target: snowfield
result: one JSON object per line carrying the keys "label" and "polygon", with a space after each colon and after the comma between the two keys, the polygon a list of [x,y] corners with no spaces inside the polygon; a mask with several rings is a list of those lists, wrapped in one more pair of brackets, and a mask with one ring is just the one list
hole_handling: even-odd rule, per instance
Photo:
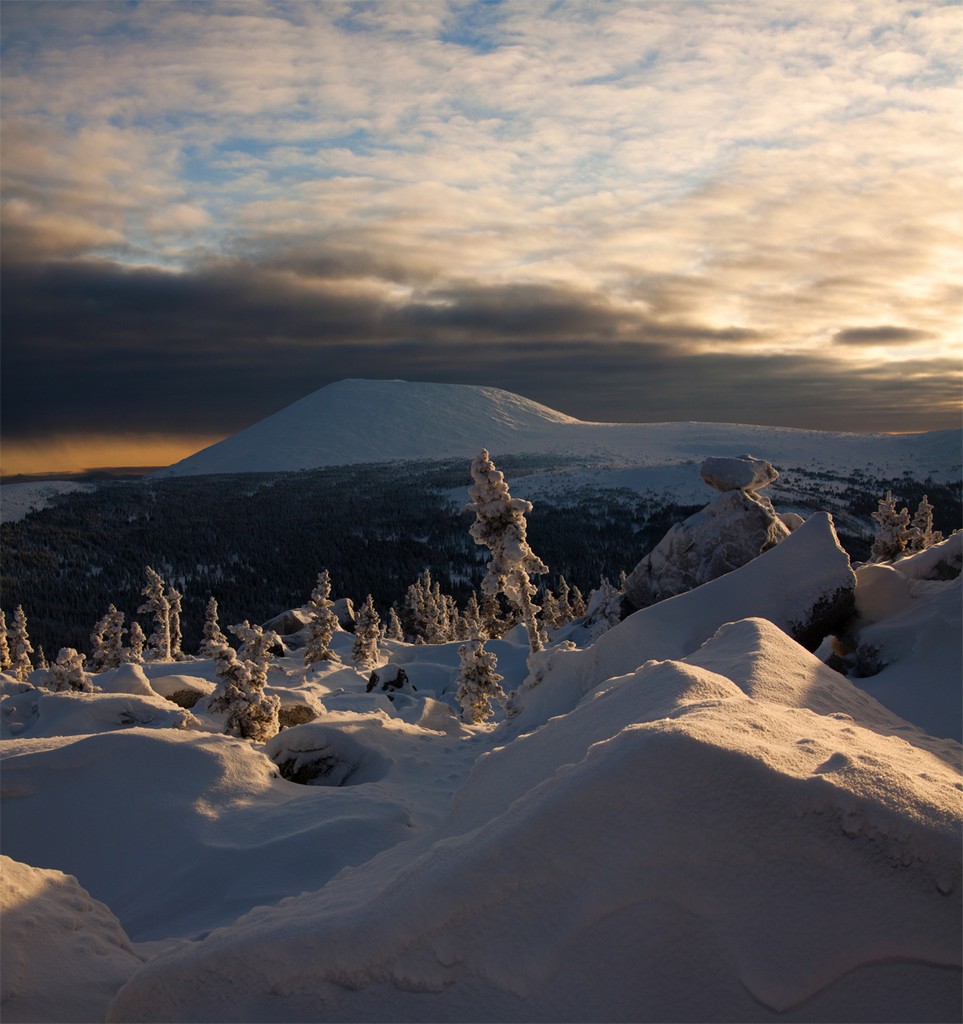
{"label": "snowfield", "polygon": [[[532,453],[556,454],[564,460],[603,463],[607,471],[626,474],[606,486],[637,486],[647,491],[667,483],[688,490],[695,482],[698,498],[705,493],[690,468],[707,457],[747,451],[763,452],[774,464],[851,471],[858,468],[894,478],[907,469],[926,477],[959,479],[960,430],[905,435],[849,434],[755,425],[688,422],[654,423],[591,423],[578,420],[518,395],[494,387],[387,380],[342,380],[327,386],[242,431],[153,475],[161,476],[290,471],[360,463],[475,456],[482,447],[497,455]],[[691,464],[680,477],[675,467]]]}
{"label": "snowfield", "polygon": [[[267,689],[288,712],[315,716],[261,744],[221,734],[205,702],[216,681],[213,661],[132,665],[93,676],[94,692],[51,692],[3,675],[3,1016],[8,1021],[959,1021],[961,1010],[961,915],[960,578],[941,579],[935,567],[957,557],[961,536],[894,564],[851,567],[826,514],[816,514],[774,548],[725,576],[630,615],[593,641],[586,626],[563,627],[532,659],[524,629],[486,643],[513,698],[493,721],[470,726],[455,714],[459,644],[383,643],[379,663],[403,667],[409,681],[394,691],[368,685],[370,672],[351,662],[352,635],[338,630],[331,645],[342,660],[305,669],[297,633],[270,666]],[[872,647],[880,669],[872,678],[848,678],[825,664],[817,615],[842,594],[856,609],[852,648]]]}

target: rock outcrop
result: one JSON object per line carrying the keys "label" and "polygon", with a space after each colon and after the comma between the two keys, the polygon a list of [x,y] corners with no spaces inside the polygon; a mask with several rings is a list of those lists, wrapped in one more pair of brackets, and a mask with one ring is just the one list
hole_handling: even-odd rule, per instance
{"label": "rock outcrop", "polygon": [[769,486],[779,475],[769,462],[747,455],[740,457],[706,459],[701,469],[702,480],[719,492],[707,506],[683,522],[673,526],[655,548],[641,560],[627,579],[624,588],[625,611],[634,611],[686,592],[742,566],[785,539],[797,524],[778,515],[767,497],[757,493],[758,488]]}

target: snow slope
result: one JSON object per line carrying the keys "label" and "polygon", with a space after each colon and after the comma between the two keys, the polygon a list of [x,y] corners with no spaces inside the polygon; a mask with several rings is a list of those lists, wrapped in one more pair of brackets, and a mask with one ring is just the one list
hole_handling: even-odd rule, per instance
{"label": "snow slope", "polygon": [[[94,676],[107,692],[48,694],[3,677],[3,847],[14,912],[4,915],[4,1020],[97,1020],[112,985],[117,992],[106,1014],[112,1021],[876,1021],[960,1020],[962,750],[939,721],[929,736],[917,722],[938,713],[923,682],[939,693],[959,682],[947,651],[960,643],[958,580],[927,580],[922,559],[906,575],[883,566],[855,586],[864,629],[885,633],[892,661],[877,700],[789,637],[794,621],[825,593],[857,583],[826,516],[818,514],[764,556],[718,580],[631,616],[583,650],[551,649],[528,665],[528,640],[518,630],[490,643],[519,714],[477,727],[458,721],[451,709],[459,646],[386,643],[383,657],[404,668],[410,682],[396,694],[368,688],[368,671],[351,663],[352,636],[338,631],[331,644],[344,661],[305,670],[296,651],[271,663],[267,687],[287,706],[309,706],[318,717],[258,745],[220,734],[199,703],[190,713],[161,699],[181,689],[209,690],[215,672],[210,660],[151,665]],[[331,769],[309,786],[279,778],[280,765],[314,759]]]}
{"label": "snow slope", "polygon": [[41,482],[13,483],[0,485],[0,522],[18,521],[31,512],[48,507],[52,498],[57,495],[70,492],[95,490],[94,485],[69,481],[45,481]]}
{"label": "snow slope", "polygon": [[837,467],[846,471],[861,467],[890,477],[910,468],[914,473],[943,475],[960,467],[960,431],[947,431],[916,435],[857,435],[760,426],[686,422],[628,424],[583,422],[504,390],[489,387],[383,380],[345,380],[329,385],[256,424],[156,474],[160,476],[297,470],[344,464],[473,456],[483,447],[498,455],[539,452],[635,467],[671,466],[712,456],[753,452],[781,465]]}

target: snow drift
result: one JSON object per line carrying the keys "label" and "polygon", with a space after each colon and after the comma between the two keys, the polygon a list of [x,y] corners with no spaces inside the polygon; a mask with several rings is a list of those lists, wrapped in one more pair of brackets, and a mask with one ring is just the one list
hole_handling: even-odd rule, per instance
{"label": "snow drift", "polygon": [[950,1019],[958,1004],[959,942],[959,776],[930,752],[866,728],[844,713],[829,714],[749,696],[726,676],[685,662],[664,660],[603,686],[569,714],[482,758],[449,817],[432,836],[396,849],[310,893],[258,910],[197,943],[160,956],[136,974],[113,1002],[110,1021],[630,1020],[719,1020],[719,1009],[735,1020]]}

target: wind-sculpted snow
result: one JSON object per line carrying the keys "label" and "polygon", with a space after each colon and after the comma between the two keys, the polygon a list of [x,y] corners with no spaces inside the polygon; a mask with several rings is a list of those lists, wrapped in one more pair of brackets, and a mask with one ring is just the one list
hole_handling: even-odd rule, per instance
{"label": "wind-sculpted snow", "polygon": [[855,579],[846,553],[839,547],[829,515],[818,513],[776,546],[739,569],[688,592],[635,612],[584,650],[547,652],[532,659],[532,672],[515,697],[517,715],[512,724],[518,730],[530,729],[553,715],[569,711],[597,682],[633,671],[649,659],[680,658],[692,653],[725,622],[748,617],[763,617],[814,647],[830,629],[828,622],[818,629],[824,612],[837,609],[837,618],[844,618],[851,608]]}
{"label": "wind-sculpted snow", "polygon": [[351,790],[296,786],[278,778],[275,764],[245,741],[212,734],[132,728],[123,731],[83,736],[11,741],[3,751],[4,853],[28,864],[51,864],[78,877],[91,895],[107,904],[135,940],[194,934],[225,924],[257,902],[270,902],[299,889],[317,888],[344,866],[362,861],[406,836],[407,813],[397,802],[369,787]]}
{"label": "wind-sculpted snow", "polygon": [[430,839],[394,850],[314,893],[254,911],[231,927],[149,963],[118,995],[108,1018],[115,1021],[696,1020],[768,1020],[950,1020],[958,1003],[959,942],[959,776],[930,753],[862,727],[846,714],[826,715],[750,697],[724,676],[691,664],[655,661],[606,686],[571,713],[481,759],[452,813]]}
{"label": "wind-sculpted snow", "polygon": [[0,856],[0,875],[2,886],[3,975],[0,984],[0,1002],[4,1020],[21,1024],[37,1021],[46,1024],[102,1020],[115,991],[143,961],[132,948],[119,923],[107,907],[90,897],[73,878],[58,871],[31,867]]}
{"label": "wind-sculpted snow", "polygon": [[[262,746],[218,733],[201,700],[188,712],[173,701],[213,688],[214,664],[203,659],[132,666],[92,675],[113,693],[46,693],[2,676],[11,737],[3,742],[3,851],[17,861],[73,873],[85,892],[61,882],[76,910],[100,900],[136,942],[145,965],[126,955],[89,976],[102,1008],[108,985],[121,986],[106,1015],[112,1021],[632,1021],[957,1022],[960,1018],[960,831],[963,826],[962,753],[929,697],[959,684],[960,580],[926,579],[937,563],[860,567],[855,576],[826,515],[815,515],[773,549],[728,575],[630,616],[583,650],[554,649],[532,660],[522,628],[487,643],[518,711],[478,725],[457,718],[458,643],[416,645],[385,639],[379,678],[407,677],[402,688],[376,686],[351,659],[352,635],[337,629],[330,645],[339,658],[306,668],[300,649],[271,661],[265,688],[303,721]],[[78,1009],[85,956],[106,934],[127,941],[103,906],[67,937],[52,901],[35,905],[52,923],[30,929],[31,903],[4,922],[4,971],[25,998],[3,1007],[4,1019],[99,1019]],[[828,619],[853,604],[853,644],[875,635],[889,660],[875,678],[846,679],[792,638],[821,639]],[[144,722],[136,716],[159,710],[171,718]],[[47,970],[52,954],[64,958],[63,971]]]}

